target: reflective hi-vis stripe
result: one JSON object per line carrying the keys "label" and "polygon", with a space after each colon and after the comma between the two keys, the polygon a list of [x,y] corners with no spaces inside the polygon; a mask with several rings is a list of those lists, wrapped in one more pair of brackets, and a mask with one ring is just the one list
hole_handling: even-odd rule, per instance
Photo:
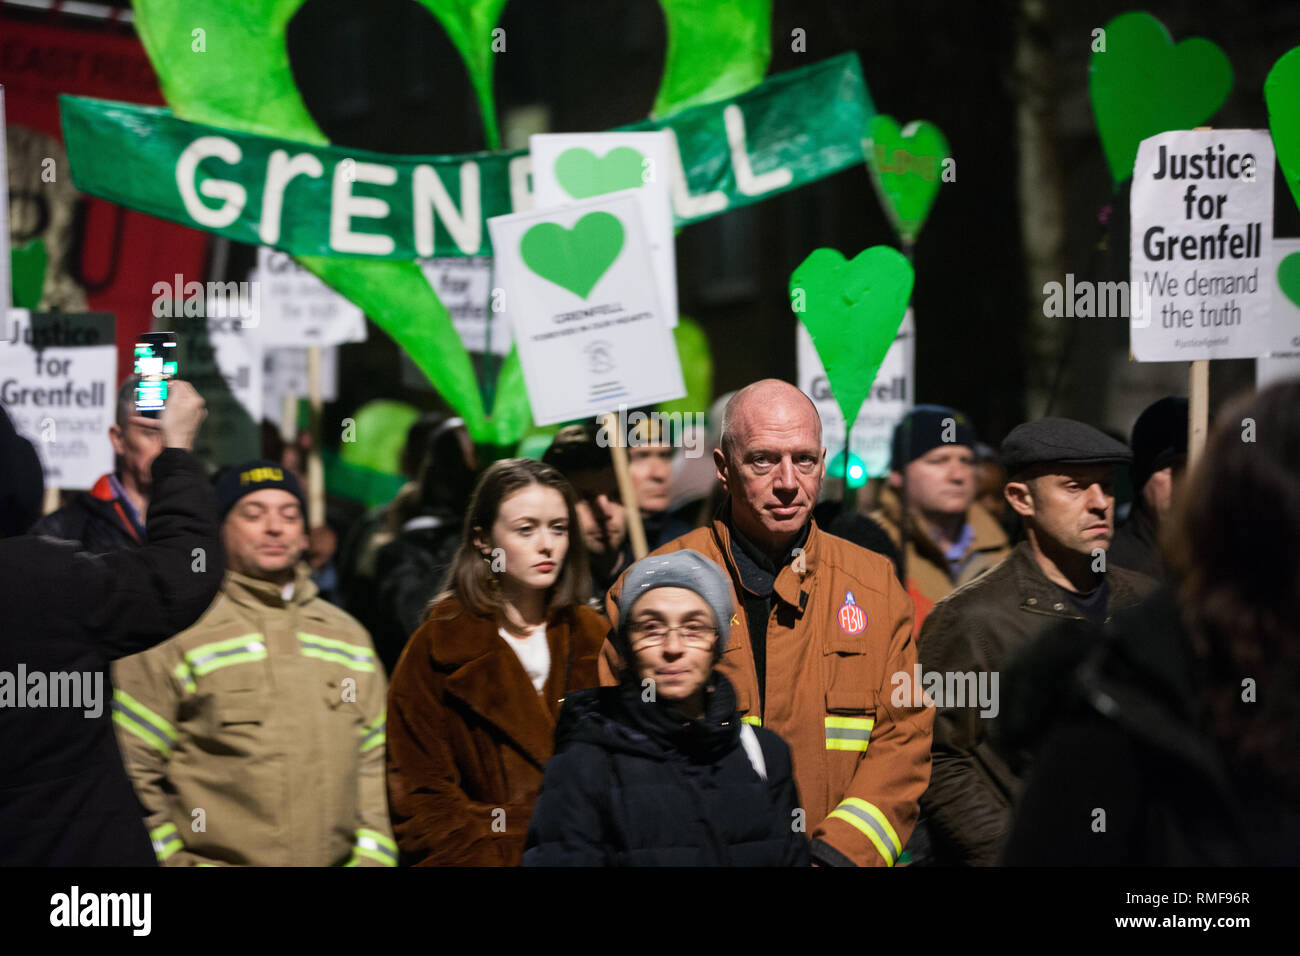
{"label": "reflective hi-vis stripe", "polygon": [[375,722],[370,726],[361,728],[362,737],[360,745],[360,752],[364,753],[377,747],[382,746],[386,743],[386,711],[381,711]]}
{"label": "reflective hi-vis stripe", "polygon": [[825,746],[827,750],[867,751],[871,732],[874,725],[874,718],[864,718],[827,715],[825,719]]}
{"label": "reflective hi-vis stripe", "polygon": [[165,756],[169,756],[177,740],[177,732],[169,722],[142,704],[120,689],[115,689],[112,705],[114,723],[138,737]]}
{"label": "reflective hi-vis stripe", "polygon": [[250,634],[222,641],[199,646],[185,652],[185,660],[193,676],[203,676],[221,668],[231,665],[265,659],[267,654],[265,645],[260,634]]}
{"label": "reflective hi-vis stripe", "polygon": [[159,862],[163,862],[176,852],[183,848],[183,842],[176,827],[170,823],[166,823],[150,831],[150,837],[154,851]]}
{"label": "reflective hi-vis stripe", "polygon": [[373,651],[369,648],[305,633],[297,633],[301,653],[305,656],[337,663],[361,672],[373,672],[375,668],[375,657]]}
{"label": "reflective hi-vis stripe", "polygon": [[839,819],[853,826],[868,837],[889,866],[894,865],[902,851],[902,845],[895,831],[885,816],[877,807],[865,800],[852,797],[844,799],[826,819]]}
{"label": "reflective hi-vis stripe", "polygon": [[365,857],[376,861],[386,866],[398,866],[398,851],[395,843],[384,835],[370,829],[362,828],[357,830],[356,839],[351,859],[344,866],[359,866],[359,857]]}
{"label": "reflective hi-vis stripe", "polygon": [[181,684],[186,693],[196,693],[196,686],[192,672],[188,663],[184,660],[179,662],[174,670],[174,675]]}
{"label": "reflective hi-vis stripe", "polygon": [[760,717],[755,715],[745,715],[741,717],[741,721],[755,726],[762,726],[762,721]]}

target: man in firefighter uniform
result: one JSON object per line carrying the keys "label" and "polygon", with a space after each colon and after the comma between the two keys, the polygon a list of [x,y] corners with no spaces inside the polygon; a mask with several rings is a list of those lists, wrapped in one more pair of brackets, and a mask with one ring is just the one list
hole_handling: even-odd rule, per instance
{"label": "man in firefighter uniform", "polygon": [[[894,692],[898,674],[911,675],[918,659],[912,636],[912,606],[888,559],[824,532],[811,518],[826,470],[820,420],[810,400],[799,390],[780,380],[764,380],[740,390],[727,405],[719,448],[713,452],[718,476],[729,495],[711,526],[695,530],[664,545],[656,553],[691,547],[715,561],[729,574],[737,610],[719,667],[735,685],[742,719],[774,730],[790,744],[803,815],[791,825],[807,827],[815,865],[889,866],[898,863],[918,816],[918,801],[929,780],[933,708]],[[601,656],[601,683],[616,683],[622,663],[608,641]],[[622,579],[611,589],[606,606],[615,625]]]}
{"label": "man in firefighter uniform", "polygon": [[396,865],[397,853],[390,827],[384,780],[386,683],[368,634],[355,619],[321,599],[301,558],[306,548],[305,501],[297,478],[274,462],[256,461],[222,473],[215,485],[229,570],[217,599],[195,625],[149,651],[120,660],[114,667],[114,719],[124,760],[144,811],[156,855],[165,865]]}

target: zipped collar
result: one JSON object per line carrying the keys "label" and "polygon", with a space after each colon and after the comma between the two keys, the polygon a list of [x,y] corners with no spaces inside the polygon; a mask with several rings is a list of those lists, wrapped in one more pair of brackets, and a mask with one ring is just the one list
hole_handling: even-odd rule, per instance
{"label": "zipped collar", "polygon": [[[810,579],[815,572],[821,532],[811,516],[804,531],[801,545],[793,545],[787,560],[777,572],[771,593],[785,603],[801,610],[807,603],[811,586]],[[746,584],[736,557],[739,546],[733,547],[730,500],[726,500],[718,512],[712,528],[715,544],[723,556],[729,573],[738,592],[742,590],[755,594]],[[797,547],[802,549],[796,560],[794,551]]]}
{"label": "zipped collar", "polygon": [[293,595],[286,601],[282,596],[282,587],[272,582],[250,577],[228,569],[222,588],[223,593],[238,604],[255,609],[266,607],[275,608],[284,608],[290,605],[303,605],[318,596],[318,589],[305,562],[299,561],[295,568]]}
{"label": "zipped collar", "polygon": [[[1014,575],[1020,610],[1070,620],[1086,621],[1073,602],[1071,593],[1048,578],[1039,565],[1028,541],[1022,541],[1012,551],[1006,564]],[[1107,579],[1110,589],[1106,623],[1112,619],[1115,611],[1122,610],[1138,603],[1137,595],[1127,587],[1123,578],[1111,575]]]}

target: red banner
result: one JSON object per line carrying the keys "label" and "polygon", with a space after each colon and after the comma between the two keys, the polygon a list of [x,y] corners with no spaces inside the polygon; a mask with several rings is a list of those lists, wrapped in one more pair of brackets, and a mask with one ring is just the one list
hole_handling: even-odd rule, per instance
{"label": "red banner", "polygon": [[116,315],[120,381],[130,374],[133,337],[150,328],[155,281],[172,282],[176,274],[202,281],[208,235],[79,193],[73,187],[62,147],[57,95],[74,94],[153,105],[164,104],[156,76],[138,39],[113,27],[98,31],[44,25],[0,14],[0,84],[4,85],[8,132],[11,241],[17,245],[39,238],[46,246],[47,260],[41,308],[110,312]]}

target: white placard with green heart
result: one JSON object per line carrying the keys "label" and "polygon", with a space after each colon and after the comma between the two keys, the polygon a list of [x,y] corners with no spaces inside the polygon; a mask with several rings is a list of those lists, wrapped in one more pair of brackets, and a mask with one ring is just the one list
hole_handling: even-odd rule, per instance
{"label": "white placard with green heart", "polygon": [[660,303],[636,191],[627,190],[547,210],[535,210],[487,219],[495,255],[494,293],[513,331],[536,426],[587,418],[626,407],[654,404],[686,395],[675,343]]}
{"label": "white placard with green heart", "polygon": [[678,315],[672,204],[670,195],[671,179],[679,165],[671,131],[631,132],[539,134],[529,137],[534,203],[536,209],[550,208],[622,190],[636,189],[664,312],[670,327],[676,327]]}

